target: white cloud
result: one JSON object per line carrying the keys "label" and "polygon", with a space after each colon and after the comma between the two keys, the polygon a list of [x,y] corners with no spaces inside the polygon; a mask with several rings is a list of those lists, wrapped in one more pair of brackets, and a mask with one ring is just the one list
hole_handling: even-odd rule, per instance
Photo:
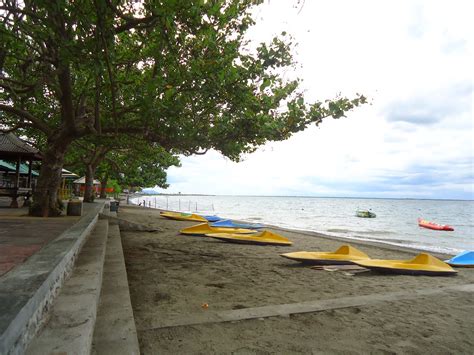
{"label": "white cloud", "polygon": [[[297,43],[296,58],[301,65],[295,74],[304,79],[303,87],[308,100],[332,98],[338,93],[350,96],[359,91],[371,97],[372,104],[355,110],[342,120],[327,120],[318,128],[313,127],[297,134],[287,141],[269,143],[237,165],[212,151],[208,155],[183,158],[182,167],[169,169],[170,192],[224,194],[293,195],[326,195],[345,196],[474,198],[472,181],[473,173],[472,56],[471,17],[474,7],[470,1],[428,1],[375,1],[306,1],[301,11],[285,1],[269,1],[256,12],[258,25],[250,34],[253,41],[263,41],[285,30],[293,35]],[[411,179],[412,183],[399,184],[402,178]]]}

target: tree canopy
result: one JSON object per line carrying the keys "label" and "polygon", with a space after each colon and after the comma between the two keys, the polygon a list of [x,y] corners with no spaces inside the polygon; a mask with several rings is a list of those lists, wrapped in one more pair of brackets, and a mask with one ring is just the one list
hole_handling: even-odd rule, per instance
{"label": "tree canopy", "polygon": [[87,2],[71,1],[28,0],[24,1],[6,0],[0,6],[0,31],[3,41],[0,51],[0,98],[1,122],[4,129],[40,133],[46,143],[43,152],[44,158],[34,202],[37,208],[35,214],[50,215],[55,213],[56,191],[65,154],[72,143],[82,137],[93,136],[105,142],[123,135],[158,145],[171,154],[202,154],[212,147],[236,162],[242,153],[251,152],[268,140],[283,140],[313,124],[318,124],[326,117],[340,118],[349,110],[365,102],[365,97],[361,95],[351,98],[340,97],[333,100],[307,103],[299,89],[299,80],[284,80],[280,71],[294,64],[285,32],[267,44],[262,43],[254,50],[246,43],[245,34],[254,23],[250,10],[262,0],[191,1],[187,0],[137,1],[108,0]]}
{"label": "tree canopy", "polygon": [[[92,187],[94,178],[99,179],[103,190],[111,178],[128,187],[160,186],[164,188],[168,187],[166,169],[171,166],[179,166],[178,158],[164,149],[160,145],[122,135],[113,139],[103,140],[94,140],[95,137],[86,137],[74,142],[65,157],[65,166],[86,177],[86,187],[83,200],[90,203],[94,199]],[[104,192],[101,196],[106,197]]]}

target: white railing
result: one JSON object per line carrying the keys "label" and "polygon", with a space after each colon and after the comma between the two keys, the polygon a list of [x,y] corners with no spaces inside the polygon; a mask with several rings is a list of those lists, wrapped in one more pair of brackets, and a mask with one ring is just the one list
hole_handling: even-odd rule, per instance
{"label": "white railing", "polygon": [[153,196],[141,196],[133,199],[133,203],[138,204],[136,205],[152,208],[175,211],[186,212],[214,212],[214,204],[205,203],[180,198],[176,199],[169,198],[168,196],[155,197]]}

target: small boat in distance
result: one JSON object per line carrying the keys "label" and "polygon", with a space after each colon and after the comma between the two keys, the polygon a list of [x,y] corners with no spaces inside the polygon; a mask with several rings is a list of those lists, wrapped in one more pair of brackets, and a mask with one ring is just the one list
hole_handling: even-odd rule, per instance
{"label": "small boat in distance", "polygon": [[376,216],[376,214],[368,210],[360,210],[356,211],[356,216],[362,218],[375,218]]}
{"label": "small boat in distance", "polygon": [[421,227],[434,230],[447,231],[454,231],[454,228],[448,225],[442,225],[432,222],[425,220],[421,218],[418,218],[418,225]]}

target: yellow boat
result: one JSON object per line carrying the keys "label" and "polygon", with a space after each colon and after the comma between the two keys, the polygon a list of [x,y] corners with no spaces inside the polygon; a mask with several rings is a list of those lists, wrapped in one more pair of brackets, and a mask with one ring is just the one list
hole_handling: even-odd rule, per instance
{"label": "yellow boat", "polygon": [[232,233],[215,233],[205,234],[207,236],[224,241],[229,242],[247,244],[274,245],[287,246],[292,244],[292,242],[286,238],[277,234],[273,233],[269,231],[264,231],[249,235],[245,235]]}
{"label": "yellow boat", "polygon": [[207,222],[199,224],[180,230],[180,233],[190,235],[205,235],[211,233],[227,233],[246,234],[255,233],[255,230],[238,228],[212,227]]}
{"label": "yellow boat", "polygon": [[390,273],[410,275],[430,275],[434,276],[453,275],[457,273],[451,266],[427,253],[422,253],[410,260],[380,260],[376,259],[355,261],[356,264],[373,270]]}
{"label": "yellow boat", "polygon": [[159,213],[161,216],[169,219],[185,221],[208,222],[206,221],[208,220],[201,216],[196,214],[167,211],[163,211]]}
{"label": "yellow boat", "polygon": [[335,265],[353,264],[354,261],[358,260],[362,260],[371,259],[368,255],[357,249],[349,245],[343,245],[334,252],[310,252],[304,251],[281,254],[280,256],[293,260],[295,260],[304,263],[318,264],[331,265]]}

